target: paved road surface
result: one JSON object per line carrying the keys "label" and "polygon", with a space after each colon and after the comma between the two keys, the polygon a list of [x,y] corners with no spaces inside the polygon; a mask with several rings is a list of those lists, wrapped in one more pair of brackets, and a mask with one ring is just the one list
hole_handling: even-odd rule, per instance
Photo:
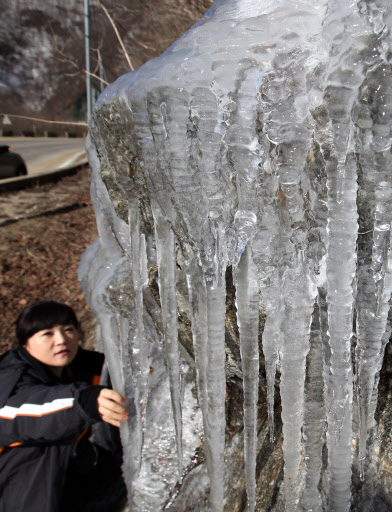
{"label": "paved road surface", "polygon": [[84,162],[86,161],[85,146],[85,138],[28,138],[18,137],[8,138],[0,137],[0,145],[9,145],[13,150],[21,155],[25,161],[30,176],[35,176],[49,173],[55,170],[61,169]]}

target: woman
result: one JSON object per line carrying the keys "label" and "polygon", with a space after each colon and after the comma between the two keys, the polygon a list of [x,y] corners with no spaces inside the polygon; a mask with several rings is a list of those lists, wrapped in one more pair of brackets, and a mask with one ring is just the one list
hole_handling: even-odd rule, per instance
{"label": "woman", "polygon": [[[37,302],[22,311],[16,322],[17,348],[9,351],[0,358],[0,504],[0,511],[55,512],[62,510],[99,510],[83,503],[82,489],[91,489],[91,477],[99,481],[102,476],[96,470],[99,465],[99,454],[104,452],[88,442],[88,435],[82,435],[94,423],[102,421],[116,427],[128,419],[128,412],[124,405],[126,399],[114,390],[91,384],[100,374],[103,362],[102,354],[79,349],[79,325],[73,310],[68,306],[53,301]],[[76,482],[86,480],[86,485],[75,490]],[[111,455],[106,453],[105,465],[110,466],[107,458]],[[121,493],[125,487],[121,481]],[[118,462],[118,476],[120,471]]]}

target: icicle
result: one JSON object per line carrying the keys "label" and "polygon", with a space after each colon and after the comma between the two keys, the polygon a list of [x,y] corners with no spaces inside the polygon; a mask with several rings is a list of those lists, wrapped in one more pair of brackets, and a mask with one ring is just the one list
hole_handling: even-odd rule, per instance
{"label": "icicle", "polygon": [[[377,111],[373,112],[368,105],[367,97],[359,110],[357,123],[368,128],[363,130],[362,139],[361,164],[364,170],[363,183],[368,192],[367,206],[372,208],[373,239],[367,234],[359,236],[358,256],[364,264],[358,271],[357,330],[356,362],[358,371],[357,388],[360,421],[359,432],[359,450],[358,455],[361,478],[364,478],[365,462],[367,455],[368,431],[374,424],[375,404],[373,395],[376,390],[377,374],[380,368],[384,351],[383,342],[383,335],[386,329],[390,298],[392,290],[391,265],[392,184],[390,174],[392,161],[390,153],[390,139],[385,136],[386,126],[389,126],[392,115],[390,102],[392,91],[390,83],[391,79],[390,65],[383,61],[379,65],[374,67],[367,76],[364,89],[372,100],[372,105],[377,105]],[[364,124],[362,117],[373,122]]]}
{"label": "icicle", "polygon": [[299,117],[296,104],[289,101],[285,107],[280,107],[279,124],[271,129],[282,142],[279,146],[279,160],[281,164],[279,168],[279,193],[282,198],[279,202],[280,234],[283,258],[280,265],[282,300],[284,311],[283,329],[284,339],[280,354],[281,366],[281,387],[283,435],[285,509],[291,512],[296,509],[299,497],[299,480],[301,459],[305,372],[306,358],[309,348],[309,337],[313,305],[317,292],[312,271],[305,257],[306,241],[306,231],[309,226],[305,200],[307,181],[304,171],[302,156],[311,145],[310,131],[293,123],[288,130],[283,120],[288,116]]}
{"label": "icicle", "polygon": [[[327,15],[324,27],[325,36],[331,42],[324,98],[330,119],[331,141],[331,153],[326,163],[328,198],[328,250],[326,262],[326,281],[328,312],[328,328],[330,351],[330,369],[334,378],[328,378],[326,395],[330,401],[327,406],[327,437],[329,476],[329,508],[337,512],[346,512],[350,509],[351,491],[352,403],[353,391],[353,383],[351,353],[351,346],[353,323],[355,286],[357,223],[357,173],[353,132],[352,111],[359,94],[359,89],[364,77],[363,62],[360,52],[366,49],[366,39],[353,48],[353,32],[345,32],[345,20],[350,18],[357,31],[367,31],[366,20],[358,15],[357,5],[346,3],[338,10],[332,11]],[[344,188],[342,181],[344,165]],[[349,78],[344,72],[349,69]],[[343,35],[340,42],[338,34]]]}
{"label": "icicle", "polygon": [[205,433],[205,439],[207,455],[207,462],[210,478],[210,504],[213,512],[223,512],[224,484],[224,456],[225,434],[225,402],[226,390],[225,367],[225,312],[226,308],[225,301],[226,295],[224,273],[216,279],[207,281],[208,342],[207,347],[207,385],[208,415],[207,419],[208,427]]}
{"label": "icicle", "polygon": [[128,422],[120,424],[120,431],[122,444],[128,449],[132,451],[132,456],[123,461],[123,470],[126,477],[126,482],[129,499],[132,500],[133,496],[133,481],[138,475],[140,471],[142,460],[143,432],[143,425],[140,410],[139,393],[133,382],[133,374],[131,366],[131,348],[129,342],[129,321],[119,315],[113,315],[112,320],[113,327],[111,331],[117,330],[117,339],[120,351],[121,365],[121,374],[123,382],[122,392],[127,398],[126,405],[130,413]]}
{"label": "icicle", "polygon": [[[153,139],[156,162],[151,184],[155,191],[155,200],[159,205],[162,215],[171,222],[174,228],[180,230],[177,234],[183,236],[182,223],[176,222],[178,215],[188,223],[188,219],[185,213],[190,201],[184,203],[183,196],[193,194],[192,180],[187,173],[187,161],[183,153],[179,154],[179,146],[183,152],[186,142],[186,132],[182,133],[180,137],[175,128],[177,123],[181,124],[186,122],[188,110],[183,106],[174,112],[174,124],[168,104],[171,98],[166,98],[167,92],[164,86],[149,93],[147,107],[150,123],[150,129]],[[172,141],[171,131],[172,127],[174,132]],[[174,189],[178,189],[178,194],[174,194]],[[178,207],[179,203],[183,208]]]}
{"label": "icicle", "polygon": [[281,356],[281,388],[283,432],[283,449],[285,466],[285,498],[286,510],[291,512],[295,510],[297,505],[299,488],[299,472],[301,457],[301,433],[303,422],[304,398],[305,368],[306,358],[309,348],[309,336],[314,297],[304,268],[297,270],[287,269],[284,278],[283,287],[285,300],[284,341]]}
{"label": "icicle", "polygon": [[269,197],[274,196],[278,188],[278,180],[272,176],[270,161],[266,160],[264,167],[264,174],[260,188],[264,208],[261,214],[261,224],[252,241],[253,258],[257,267],[257,271],[263,303],[267,316],[262,339],[267,385],[267,393],[269,429],[270,442],[274,442],[274,405],[276,368],[279,358],[279,354],[284,342],[283,323],[284,316],[283,293],[281,284],[283,269],[276,266],[277,260],[283,260],[281,233],[276,205],[271,203]]}
{"label": "icicle", "polygon": [[208,341],[207,314],[207,302],[205,278],[201,268],[198,264],[194,256],[189,263],[187,261],[187,279],[191,317],[193,343],[197,373],[197,381],[199,402],[203,415],[204,429],[208,429],[208,400],[207,377],[207,345]]}
{"label": "icicle", "polygon": [[310,349],[307,360],[307,379],[305,385],[305,402],[303,436],[304,440],[305,466],[305,477],[304,486],[300,503],[304,511],[318,512],[322,512],[322,505],[319,487],[321,477],[322,459],[322,451],[324,440],[325,417],[324,396],[323,367],[323,353],[322,340],[320,330],[320,316],[318,304],[316,302],[313,314],[310,341]]}
{"label": "icicle", "polygon": [[[196,160],[200,175],[201,190],[200,191],[204,201],[208,203],[208,217],[216,222],[224,221],[229,214],[226,207],[224,198],[228,193],[231,187],[229,174],[222,171],[221,155],[223,142],[223,129],[217,119],[220,114],[218,108],[216,95],[208,87],[197,87],[191,90],[191,117],[195,131],[196,145],[195,152]],[[216,242],[213,238],[209,238],[209,225],[203,232],[202,250],[212,255],[214,251],[213,246]],[[199,151],[202,146],[203,151]]]}
{"label": "icicle", "polygon": [[281,300],[282,294],[279,276],[275,274],[270,278],[269,283],[261,287],[263,304],[266,310],[267,316],[263,334],[263,352],[265,360],[267,387],[268,414],[270,430],[270,441],[274,442],[274,406],[275,384],[276,367],[279,357],[279,352],[283,346],[284,334],[282,325],[283,321],[284,309],[282,309]]}
{"label": "icicle", "polygon": [[328,175],[327,179],[329,219],[328,223],[329,243],[327,258],[327,290],[329,341],[331,350],[330,365],[335,378],[328,383],[333,387],[329,392],[333,402],[327,412],[328,431],[327,438],[329,461],[330,509],[339,512],[346,512],[350,509],[352,417],[352,381],[351,344],[354,300],[353,282],[355,273],[356,255],[357,214],[356,209],[356,195],[357,187],[355,162],[353,156],[349,156],[346,165],[345,193],[340,202],[337,201],[337,187],[336,167],[330,165],[327,169]]}
{"label": "icicle", "polygon": [[[122,424],[120,428],[121,437],[124,448],[129,455],[124,461],[124,476],[130,502],[132,501],[133,491],[133,480],[137,477],[140,466],[140,443],[138,437],[140,430],[135,410],[134,391],[132,380],[132,372],[130,366],[128,339],[129,319],[118,314],[112,304],[118,297],[119,285],[124,277],[124,270],[130,271],[129,263],[125,257],[109,264],[94,253],[90,255],[93,261],[89,271],[94,270],[90,277],[89,288],[85,287],[85,293],[89,293],[89,304],[99,320],[101,337],[104,344],[109,371],[113,388],[127,397],[126,405],[131,413],[127,424]],[[129,313],[129,308],[122,312]],[[79,268],[80,276],[83,268]],[[113,273],[108,273],[109,268]],[[81,267],[86,263],[82,262]]]}
{"label": "icicle", "polygon": [[244,78],[239,82],[236,94],[236,103],[231,100],[233,112],[227,122],[229,126],[225,139],[227,143],[229,157],[236,175],[238,202],[237,210],[235,214],[234,222],[237,238],[236,259],[239,260],[247,242],[253,238],[257,230],[258,199],[257,195],[260,179],[259,166],[261,162],[263,152],[259,142],[259,138],[256,130],[259,104],[259,94],[260,84],[263,74],[262,70],[255,66],[256,63],[245,61],[246,68],[241,74]]}
{"label": "icicle", "polygon": [[155,227],[157,247],[158,263],[158,275],[164,337],[169,374],[174,423],[177,437],[177,447],[180,481],[182,478],[182,424],[181,401],[180,371],[179,362],[177,322],[176,287],[176,263],[174,235],[168,222],[157,214],[155,217]]}
{"label": "icicle", "polygon": [[256,269],[252,259],[251,248],[247,246],[241,258],[236,274],[236,303],[240,336],[241,357],[242,363],[244,395],[244,439],[245,471],[249,511],[254,512],[256,500],[256,462],[257,422],[259,356],[258,343],[259,308],[259,290]]}
{"label": "icicle", "polygon": [[143,284],[143,265],[141,255],[141,251],[139,221],[139,201],[129,201],[129,224],[131,240],[132,276],[135,301],[135,322],[129,322],[128,340],[129,350],[125,355],[123,375],[127,376],[131,373],[134,391],[136,415],[137,432],[134,441],[139,451],[139,460],[141,464],[145,411],[148,398],[148,386],[149,364],[148,344],[146,342],[144,329]]}
{"label": "icicle", "polygon": [[[376,220],[374,229],[372,255],[372,263],[368,272],[362,271],[359,282],[362,286],[358,296],[357,331],[358,339],[356,351],[358,374],[358,398],[360,417],[359,444],[359,461],[361,474],[363,478],[364,464],[367,453],[366,443],[368,429],[372,427],[374,421],[375,407],[373,396],[376,380],[377,371],[380,369],[383,351],[383,337],[386,327],[389,308],[389,301],[392,290],[391,267],[391,245],[390,215],[392,204],[392,186],[385,183],[381,185],[382,191],[376,190],[377,205],[376,210]],[[362,282],[363,278],[367,283]]]}
{"label": "icicle", "polygon": [[199,400],[203,415],[206,458],[210,482],[210,502],[213,512],[221,512],[223,508],[224,484],[225,411],[226,384],[225,375],[225,298],[226,294],[224,282],[224,278],[220,278],[218,283],[214,280],[208,279],[195,258],[193,258],[187,262],[187,277],[190,300],[193,341],[197,371]]}

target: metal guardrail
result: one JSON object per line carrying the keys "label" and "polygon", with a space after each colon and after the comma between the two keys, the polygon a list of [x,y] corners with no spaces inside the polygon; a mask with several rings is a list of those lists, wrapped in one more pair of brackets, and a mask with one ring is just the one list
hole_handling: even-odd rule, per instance
{"label": "metal guardrail", "polygon": [[81,169],[88,166],[87,160],[63,169],[55,170],[51,172],[39,175],[31,176],[22,176],[0,180],[0,194],[4,192],[15,191],[57,181],[62,178],[76,173]]}

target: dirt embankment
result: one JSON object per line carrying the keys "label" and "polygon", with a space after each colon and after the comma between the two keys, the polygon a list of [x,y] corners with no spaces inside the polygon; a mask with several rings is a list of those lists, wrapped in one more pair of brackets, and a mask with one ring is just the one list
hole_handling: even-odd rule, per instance
{"label": "dirt embankment", "polygon": [[94,339],[95,329],[95,319],[84,299],[77,276],[77,268],[81,257],[87,246],[93,242],[97,235],[94,213],[89,193],[90,175],[87,167],[72,175],[55,182],[20,191],[0,194],[0,306],[1,310],[0,327],[0,353],[9,348],[14,340],[14,322],[19,311],[35,301],[50,299],[66,303],[75,309],[85,335],[85,342],[89,347]]}

